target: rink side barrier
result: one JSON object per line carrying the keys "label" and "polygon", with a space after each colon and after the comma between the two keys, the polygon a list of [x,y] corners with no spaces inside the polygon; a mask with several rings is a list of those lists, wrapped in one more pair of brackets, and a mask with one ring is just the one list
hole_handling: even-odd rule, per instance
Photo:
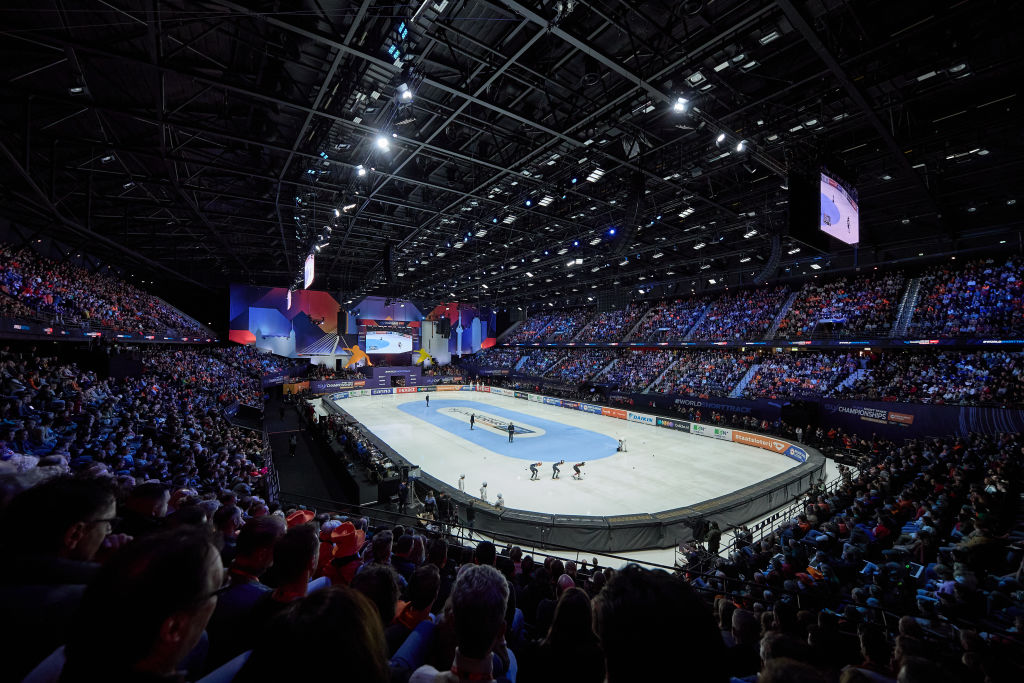
{"label": "rink side barrier", "polygon": [[[725,495],[689,506],[661,511],[612,516],[580,516],[544,513],[510,508],[501,511],[422,471],[419,482],[434,491],[444,491],[458,504],[460,523],[500,540],[505,536],[530,540],[538,545],[567,546],[590,552],[620,552],[673,547],[693,539],[692,527],[697,520],[717,521],[723,529],[741,524],[768,513],[809,490],[824,475],[825,457],[815,449],[762,433],[720,427],[507,389],[467,385],[445,385],[434,387],[363,389],[338,392],[323,398],[325,408],[358,423],[367,439],[400,466],[412,466],[405,458],[350,415],[337,403],[348,398],[417,392],[450,391],[482,391],[687,433],[759,448],[793,459],[797,464],[790,470]],[[474,512],[472,525],[467,519],[466,509],[472,505]]]}

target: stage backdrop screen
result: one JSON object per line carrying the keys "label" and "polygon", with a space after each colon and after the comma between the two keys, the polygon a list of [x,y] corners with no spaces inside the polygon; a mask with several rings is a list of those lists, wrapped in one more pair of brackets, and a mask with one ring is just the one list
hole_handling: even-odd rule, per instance
{"label": "stage backdrop screen", "polygon": [[367,330],[365,336],[365,349],[367,354],[393,354],[410,353],[413,349],[413,337],[409,334],[405,334],[395,330]]}
{"label": "stage backdrop screen", "polygon": [[826,234],[847,244],[857,244],[859,240],[859,210],[856,196],[850,192],[837,180],[823,173],[820,177],[820,230]]}

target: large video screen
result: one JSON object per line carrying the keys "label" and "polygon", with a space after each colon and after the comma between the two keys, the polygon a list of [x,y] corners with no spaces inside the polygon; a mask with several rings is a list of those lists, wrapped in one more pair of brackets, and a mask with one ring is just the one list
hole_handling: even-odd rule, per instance
{"label": "large video screen", "polygon": [[857,200],[839,181],[823,173],[820,177],[820,230],[826,234],[847,244],[859,244],[859,212]]}
{"label": "large video screen", "polygon": [[304,289],[308,289],[311,285],[314,279],[314,267],[315,261],[314,256],[311,252],[306,258],[304,264]]}
{"label": "large video screen", "polygon": [[400,332],[391,330],[367,330],[365,337],[365,349],[367,354],[393,354],[410,353],[413,349],[413,337],[409,334],[404,334]]}

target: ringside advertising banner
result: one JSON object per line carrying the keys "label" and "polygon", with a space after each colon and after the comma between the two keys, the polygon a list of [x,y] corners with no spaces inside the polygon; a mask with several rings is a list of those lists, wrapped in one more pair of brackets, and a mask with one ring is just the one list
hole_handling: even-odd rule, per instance
{"label": "ringside advertising banner", "polygon": [[626,410],[614,408],[602,407],[601,414],[607,416],[613,417],[619,419],[626,420],[628,414]]}
{"label": "ringside advertising banner", "polygon": [[779,453],[784,453],[790,444],[766,435],[757,434],[736,430],[732,430],[732,439],[734,442],[757,447]]}
{"label": "ringside advertising banner", "polygon": [[580,405],[579,409],[584,412],[598,415],[602,414],[602,407],[585,403]]}
{"label": "ringside advertising banner", "polygon": [[690,422],[658,417],[656,423],[659,427],[660,426],[688,433],[690,432]]}
{"label": "ringside advertising banner", "polygon": [[527,399],[528,396],[526,392],[516,391],[514,393],[513,391],[513,396],[518,399]]}
{"label": "ringside advertising banner", "polygon": [[437,391],[459,391],[462,387],[458,385],[437,385],[436,388]]}
{"label": "ringside advertising banner", "polygon": [[691,433],[706,437],[728,441],[732,441],[731,429],[725,428],[715,427],[707,425],[695,423],[691,423],[690,428]]}
{"label": "ringside advertising banner", "polygon": [[654,416],[629,411],[627,415],[628,420],[630,421],[653,425],[657,422]]}
{"label": "ringside advertising banner", "polygon": [[417,387],[399,387],[395,389],[395,393],[399,394],[408,393],[417,393]]}
{"label": "ringside advertising banner", "polygon": [[495,394],[506,396],[512,396],[513,392],[509,390],[502,388],[496,387],[492,387],[490,391]]}
{"label": "ringside advertising banner", "polygon": [[388,395],[393,393],[393,389],[389,388],[381,388],[377,389],[371,389],[371,395]]}

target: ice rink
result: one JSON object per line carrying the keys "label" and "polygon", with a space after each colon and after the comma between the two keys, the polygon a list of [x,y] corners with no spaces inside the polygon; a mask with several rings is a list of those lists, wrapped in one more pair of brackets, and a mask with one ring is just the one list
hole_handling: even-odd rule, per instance
{"label": "ice rink", "polygon": [[[616,515],[667,510],[718,497],[789,470],[799,464],[788,457],[757,448],[618,419],[486,393],[467,392],[364,396],[339,400],[337,404],[412,463],[454,487],[464,472],[466,493],[478,495],[482,482],[488,482],[488,499],[492,504],[500,492],[509,508],[570,515]],[[581,481],[572,479],[572,464],[586,460]],[[503,427],[511,420],[519,431],[511,444]],[[564,458],[559,479],[553,481],[551,463]],[[529,463],[540,461],[539,480],[530,480]],[[626,453],[616,451],[618,439],[626,439]],[[475,429],[470,430],[469,415],[475,415]]]}

